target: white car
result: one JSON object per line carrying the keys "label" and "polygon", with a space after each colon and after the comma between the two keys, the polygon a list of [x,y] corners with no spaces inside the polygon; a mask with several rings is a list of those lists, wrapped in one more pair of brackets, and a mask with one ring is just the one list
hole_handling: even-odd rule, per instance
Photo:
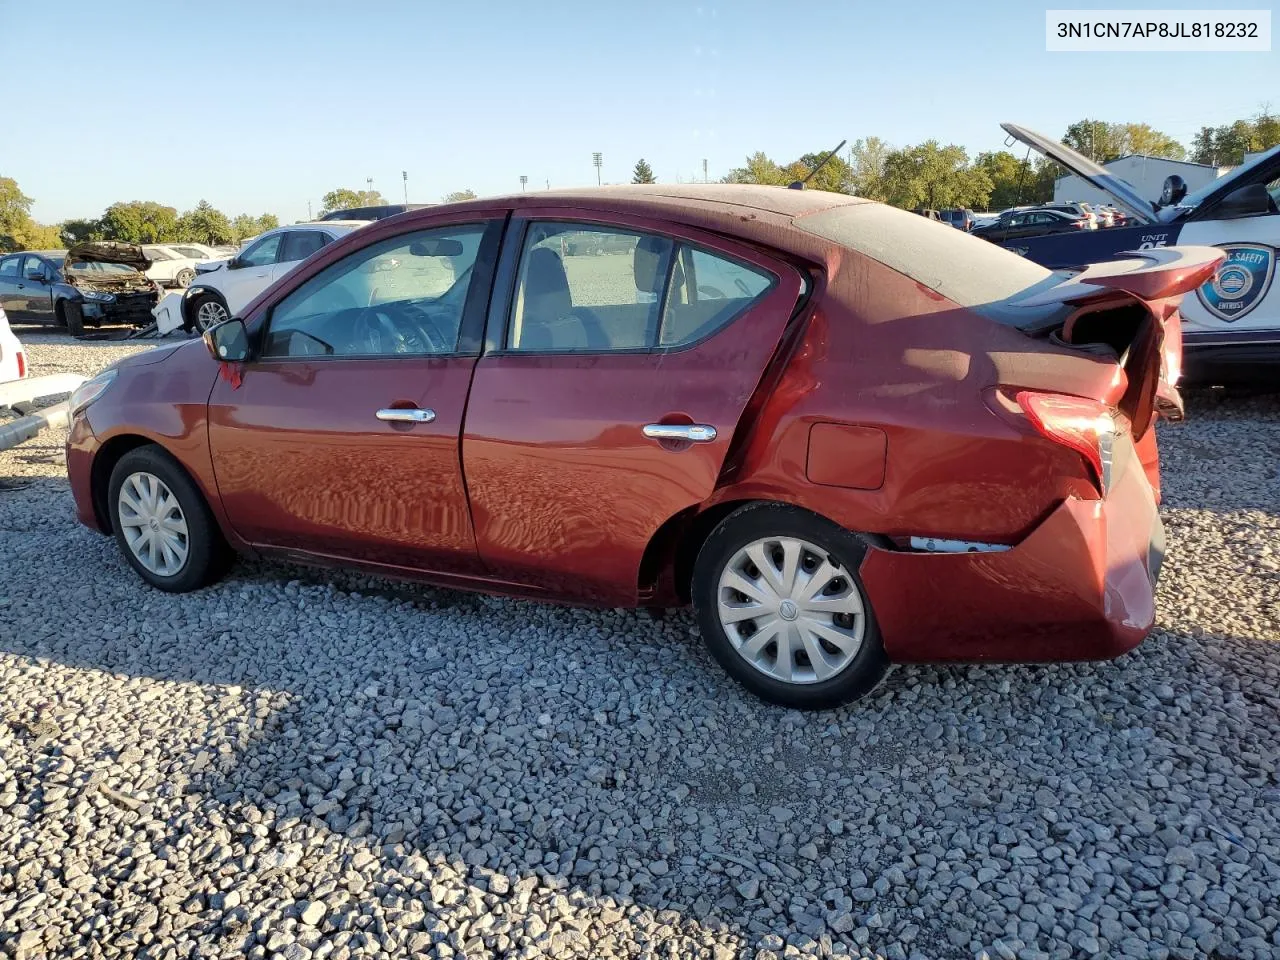
{"label": "white car", "polygon": [[182,310],[184,325],[188,330],[204,331],[210,326],[235,315],[264,290],[308,257],[335,240],[373,221],[327,221],[293,224],[264,232],[228,260],[203,262],[198,265],[196,280],[186,289]]}
{"label": "white car", "polygon": [[152,262],[145,272],[145,276],[163,286],[187,287],[195,279],[196,273],[195,266],[201,259],[185,255],[172,246],[166,245],[142,245],[145,256]]}
{"label": "white car", "polygon": [[176,251],[181,255],[196,260],[202,261],[222,259],[230,255],[228,251],[222,250],[205,244],[194,242],[178,242],[164,245]]}
{"label": "white car", "polygon": [[22,379],[27,375],[27,365],[24,351],[20,342],[12,332],[4,309],[0,306],[0,383]]}

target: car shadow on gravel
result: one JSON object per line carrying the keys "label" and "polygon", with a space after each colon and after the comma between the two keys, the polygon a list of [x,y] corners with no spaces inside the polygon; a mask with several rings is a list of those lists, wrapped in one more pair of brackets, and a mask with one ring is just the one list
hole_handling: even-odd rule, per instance
{"label": "car shadow on gravel", "polygon": [[[1072,905],[1053,880],[1056,857],[1086,858],[1115,845],[1136,863],[1213,829],[1231,837],[1276,835],[1275,815],[1242,799],[1273,783],[1276,752],[1275,640],[1261,632],[1221,635],[1171,619],[1138,651],[1110,664],[897,669],[866,701],[829,713],[803,714],[762,705],[729,681],[703,651],[690,615],[587,610],[491,598],[326,571],[242,562],[221,585],[180,597],[143,588],[117,554],[114,542],[77,526],[65,479],[42,478],[0,494],[0,564],[10,574],[0,609],[0,651],[44,675],[41,706],[24,693],[10,699],[11,716],[40,716],[55,730],[94,729],[80,741],[91,763],[148,802],[121,816],[142,831],[149,816],[230,838],[234,866],[210,859],[193,927],[231,949],[255,935],[217,889],[236,885],[242,903],[281,896],[331,900],[330,927],[359,929],[360,902],[391,903],[418,928],[463,950],[502,952],[504,943],[575,952],[641,940],[768,945],[772,934],[818,949],[828,942],[898,944],[932,958],[967,955],[1001,935],[1032,942],[1072,930]],[[991,905],[1034,889],[1038,928]],[[1107,886],[1096,893],[1146,917],[1159,903],[1136,906]],[[119,759],[127,748],[153,756],[139,773]],[[1185,792],[1208,778],[1227,784],[1208,799]],[[165,831],[148,828],[127,842],[165,845]],[[100,697],[65,695],[86,675]],[[1178,576],[1183,543],[1173,539],[1169,567]],[[361,850],[375,858],[355,881]],[[570,922],[579,910],[599,924]]]}

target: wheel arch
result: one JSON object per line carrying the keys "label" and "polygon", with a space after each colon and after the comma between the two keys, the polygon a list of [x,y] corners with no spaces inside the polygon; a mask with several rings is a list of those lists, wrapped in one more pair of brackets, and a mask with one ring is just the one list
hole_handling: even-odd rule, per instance
{"label": "wheel arch", "polygon": [[93,458],[90,474],[90,486],[95,516],[103,530],[110,531],[113,527],[108,498],[110,478],[115,467],[126,454],[141,447],[153,446],[162,451],[190,478],[197,491],[201,489],[200,485],[178,458],[157,439],[140,434],[125,433],[113,436],[104,442]]}
{"label": "wheel arch", "polygon": [[191,311],[192,304],[202,296],[209,295],[220,301],[224,309],[230,314],[229,305],[223,293],[215,287],[204,285],[194,281],[185,289],[180,308],[185,329],[191,330],[195,328],[195,318]]}
{"label": "wheel arch", "polygon": [[[668,519],[652,537],[642,558],[639,570],[639,596],[662,595],[664,586],[683,604],[690,603],[693,569],[698,553],[714,529],[727,517],[745,507],[774,505],[796,508],[832,523],[836,521],[804,504],[779,499],[742,497],[716,503],[704,509],[691,508]],[[862,531],[849,531],[870,545],[882,548],[891,548],[893,544],[883,535]]]}

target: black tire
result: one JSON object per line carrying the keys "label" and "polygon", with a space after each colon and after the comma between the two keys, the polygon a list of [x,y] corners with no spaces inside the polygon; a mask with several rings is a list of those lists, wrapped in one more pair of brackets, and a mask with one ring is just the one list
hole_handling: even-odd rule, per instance
{"label": "black tire", "polygon": [[[782,504],[761,503],[746,505],[728,516],[714,529],[701,548],[695,562],[692,581],[692,598],[702,637],[712,655],[730,675],[757,696],[771,703],[803,710],[827,709],[856,700],[870,692],[883,677],[889,665],[870,600],[857,572],[868,545],[856,535],[827,520],[802,509]],[[839,573],[860,595],[863,613],[861,644],[849,662],[830,678],[805,682],[786,682],[758,669],[738,652],[717,612],[721,575],[739,551],[759,540],[771,537],[795,538],[813,545],[841,568]]]}
{"label": "black tire", "polygon": [[210,292],[195,294],[187,304],[186,311],[189,318],[186,327],[187,331],[202,334],[208,327],[201,322],[200,314],[201,308],[209,304],[217,304],[226,313],[226,317],[230,318],[230,313],[225,303],[217,294]]}
{"label": "black tire", "polygon": [[[125,559],[146,582],[166,592],[180,593],[192,591],[216,581],[225,573],[232,555],[201,492],[178,462],[159,446],[149,445],[130,450],[116,464],[109,479],[107,505],[115,538]],[[186,545],[187,555],[182,566],[170,575],[163,575],[147,568],[135,555],[126,537],[121,520],[120,492],[127,479],[135,473],[146,473],[158,478],[176,498],[187,527]]]}
{"label": "black tire", "polygon": [[57,315],[61,325],[65,327],[69,335],[80,338],[84,333],[84,322],[83,313],[79,305],[70,301],[63,300],[58,303]]}

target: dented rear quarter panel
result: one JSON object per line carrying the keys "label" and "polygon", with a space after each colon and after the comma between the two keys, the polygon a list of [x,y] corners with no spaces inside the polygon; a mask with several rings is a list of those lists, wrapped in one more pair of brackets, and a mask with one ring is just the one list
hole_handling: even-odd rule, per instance
{"label": "dented rear quarter panel", "polygon": [[[802,341],[752,423],[737,468],[706,505],[753,499],[779,500],[810,509],[853,531],[891,536],[922,535],[1012,543],[1026,535],[1067,496],[1098,498],[1077,454],[1038,440],[1030,429],[1019,429],[1020,417],[1001,415],[993,389],[998,384],[1092,394],[1114,379],[1115,364],[1036,340],[961,308],[901,274],[853,251],[829,250],[823,267],[829,282],[809,310]],[[882,483],[872,490],[812,482],[806,471],[812,427],[820,423],[845,423],[881,429],[886,436]],[[864,464],[849,464],[851,478],[865,474]]]}

